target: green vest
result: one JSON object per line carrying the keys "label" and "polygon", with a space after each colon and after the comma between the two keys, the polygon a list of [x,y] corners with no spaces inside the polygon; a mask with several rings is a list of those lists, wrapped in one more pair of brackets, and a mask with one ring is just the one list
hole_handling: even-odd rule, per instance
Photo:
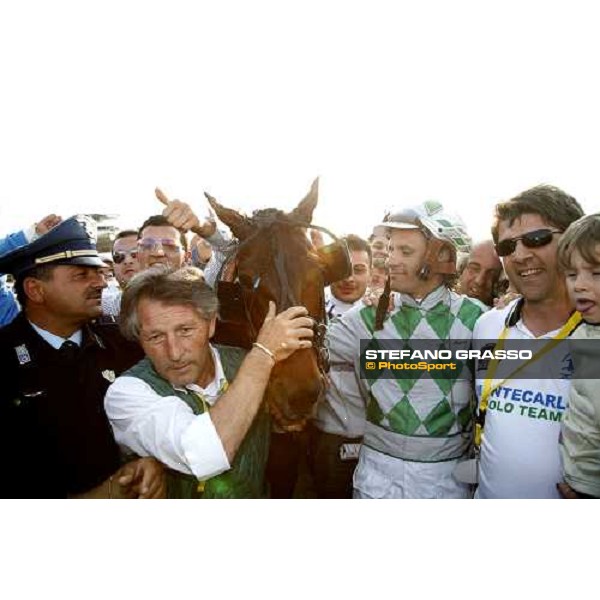
{"label": "green vest", "polygon": [[[169,469],[167,473],[168,493],[168,498],[196,498],[213,499],[262,498],[266,496],[265,479],[264,474],[268,454],[270,435],[270,421],[266,407],[261,407],[251,427],[239,448],[230,470],[211,478],[205,482],[203,491],[199,491],[199,482],[195,476],[185,474]],[[188,405],[197,416],[205,411],[202,402],[195,393],[173,389],[172,385],[157,373],[147,357],[122,375],[140,378],[147,383],[160,396],[176,396]],[[243,349],[215,345],[220,356],[226,380],[232,382],[246,353]]]}

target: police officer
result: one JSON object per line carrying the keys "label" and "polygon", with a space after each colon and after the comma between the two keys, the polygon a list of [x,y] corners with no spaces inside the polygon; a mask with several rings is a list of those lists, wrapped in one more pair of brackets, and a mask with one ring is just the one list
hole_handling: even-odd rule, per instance
{"label": "police officer", "polygon": [[3,475],[0,479],[0,496],[36,498],[71,497],[161,497],[164,493],[164,478],[160,464],[151,459],[134,460],[124,465],[103,409],[103,400],[107,388],[117,375],[137,362],[142,354],[139,348],[125,342],[114,325],[100,325],[93,320],[101,315],[101,294],[106,284],[100,270],[105,265],[96,252],[96,224],[86,216],[77,216],[64,221],[36,240],[0,258],[0,271],[14,275],[16,293],[23,310],[12,323],[0,330],[0,358],[3,380],[0,390],[0,463]]}

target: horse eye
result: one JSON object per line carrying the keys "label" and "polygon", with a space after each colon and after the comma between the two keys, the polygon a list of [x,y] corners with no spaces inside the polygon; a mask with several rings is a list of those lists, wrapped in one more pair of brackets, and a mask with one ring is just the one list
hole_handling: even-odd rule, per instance
{"label": "horse eye", "polygon": [[255,291],[259,286],[261,281],[261,277],[260,276],[256,276],[253,281],[253,285],[252,286]]}

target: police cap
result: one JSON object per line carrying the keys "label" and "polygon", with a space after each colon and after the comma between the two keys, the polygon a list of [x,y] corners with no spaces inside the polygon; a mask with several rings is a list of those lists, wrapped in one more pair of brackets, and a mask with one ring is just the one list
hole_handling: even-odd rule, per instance
{"label": "police cap", "polygon": [[79,265],[97,267],[105,267],[106,265],[99,256],[96,246],[97,227],[95,222],[89,217],[85,215],[77,215],[63,221],[46,233],[28,244],[6,254],[0,258],[0,273],[8,273],[18,278],[33,269],[42,265]]}

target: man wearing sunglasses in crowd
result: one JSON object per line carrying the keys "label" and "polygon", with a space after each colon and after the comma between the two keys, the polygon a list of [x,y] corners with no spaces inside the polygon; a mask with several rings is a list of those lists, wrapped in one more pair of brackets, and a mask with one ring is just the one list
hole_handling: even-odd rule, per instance
{"label": "man wearing sunglasses in crowd", "polygon": [[119,288],[108,287],[103,290],[102,301],[102,311],[104,315],[110,315],[116,318],[120,313],[120,307],[122,291],[131,278],[139,271],[139,264],[137,259],[138,247],[138,232],[135,230],[123,230],[117,234],[116,238],[113,245],[112,254],[115,276],[119,285]]}
{"label": "man wearing sunglasses in crowd", "polygon": [[142,225],[139,231],[137,244],[139,268],[140,272],[158,265],[163,265],[172,271],[184,266],[190,255],[187,249],[187,241],[184,233],[170,222],[168,218],[162,215],[156,215],[148,218]]}
{"label": "man wearing sunglasses in crowd", "polygon": [[[544,185],[527,190],[514,198],[496,206],[492,235],[498,255],[511,284],[521,296],[502,308],[492,310],[481,316],[476,324],[473,337],[481,344],[503,346],[505,340],[542,340],[532,343],[533,357],[524,367],[529,369],[543,354],[542,349],[546,347],[548,352],[573,331],[580,316],[574,312],[568,297],[564,277],[559,271],[557,257],[558,242],[565,229],[584,214],[576,200],[558,188]],[[562,479],[559,451],[560,421],[568,400],[570,383],[566,371],[563,379],[532,379],[509,369],[506,376],[497,376],[495,361],[478,361],[476,374],[479,405],[478,424],[482,428],[478,486],[476,498],[559,498],[556,486]]]}
{"label": "man wearing sunglasses in crowd", "polygon": [[145,221],[139,230],[137,245],[140,272],[159,264],[164,265],[173,270],[183,267],[191,259],[191,252],[189,252],[185,232],[190,231],[211,243],[216,232],[216,224],[212,216],[202,222],[187,203],[177,200],[171,200],[157,187],[155,193],[157,198],[165,207],[161,215],[152,216]]}
{"label": "man wearing sunglasses in crowd", "polygon": [[137,242],[138,234],[137,230],[123,230],[117,234],[113,247],[112,253],[114,265],[114,272],[119,285],[123,288],[129,281],[139,270],[139,264],[137,258],[138,250],[138,246]]}

